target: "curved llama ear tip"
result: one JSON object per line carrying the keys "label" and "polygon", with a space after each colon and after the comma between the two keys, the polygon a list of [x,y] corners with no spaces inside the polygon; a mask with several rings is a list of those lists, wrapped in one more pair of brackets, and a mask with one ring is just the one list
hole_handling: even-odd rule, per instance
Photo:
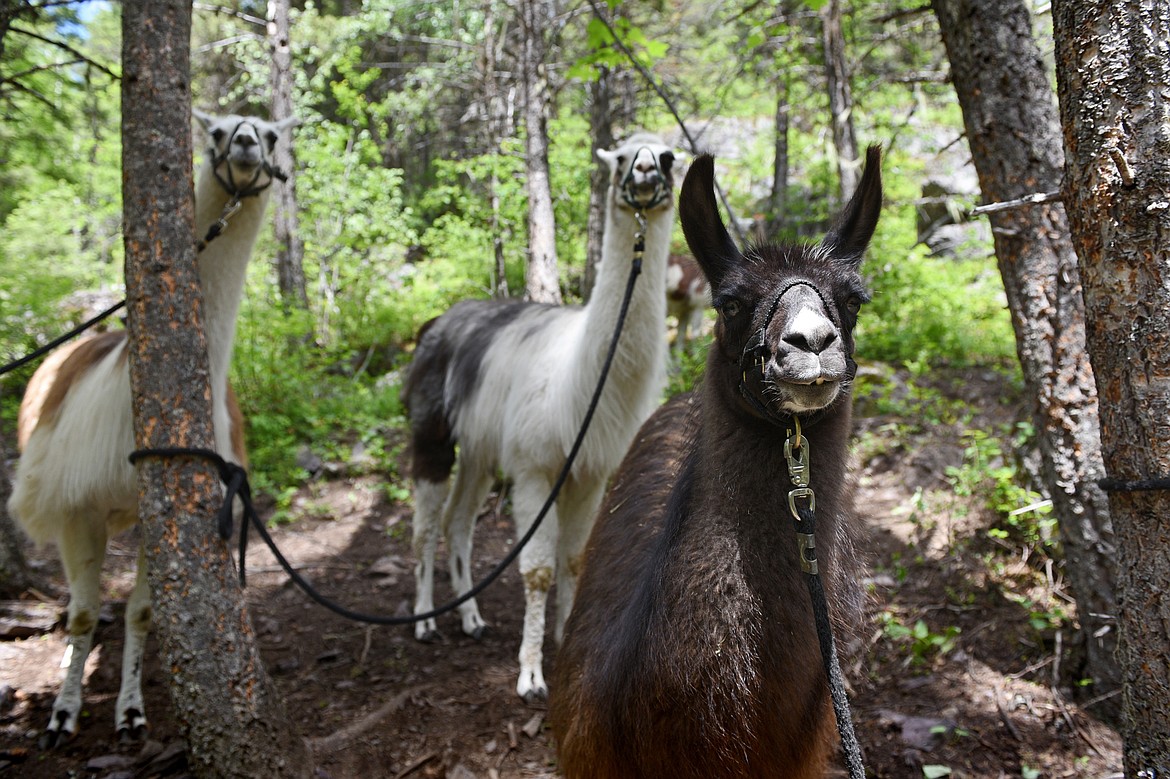
{"label": "curved llama ear tip", "polygon": [[611,172],[616,170],[617,162],[619,155],[616,151],[602,148],[598,148],[595,153],[598,158],[602,161],[610,168]]}
{"label": "curved llama ear tip", "polygon": [[275,127],[278,132],[297,127],[302,123],[301,119],[299,117],[289,116],[275,123]]}
{"label": "curved llama ear tip", "polygon": [[678,206],[681,225],[690,250],[703,269],[712,287],[717,287],[729,267],[742,256],[728,233],[720,215],[714,191],[714,157],[705,153],[696,157],[686,174],[680,192]]}
{"label": "curved llama ear tip", "polygon": [[874,143],[867,148],[865,165],[862,177],[854,193],[821,242],[836,258],[858,265],[875,231],[882,205],[881,146]]}
{"label": "curved llama ear tip", "polygon": [[206,130],[215,119],[215,117],[211,114],[193,107],[192,112],[193,115]]}

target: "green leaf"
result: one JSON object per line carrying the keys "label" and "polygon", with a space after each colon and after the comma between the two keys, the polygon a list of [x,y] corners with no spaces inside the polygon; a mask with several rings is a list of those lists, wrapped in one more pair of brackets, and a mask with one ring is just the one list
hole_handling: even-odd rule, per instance
{"label": "green leaf", "polygon": [[924,765],[922,770],[925,779],[939,779],[942,777],[947,777],[952,775],[952,768],[942,765]]}

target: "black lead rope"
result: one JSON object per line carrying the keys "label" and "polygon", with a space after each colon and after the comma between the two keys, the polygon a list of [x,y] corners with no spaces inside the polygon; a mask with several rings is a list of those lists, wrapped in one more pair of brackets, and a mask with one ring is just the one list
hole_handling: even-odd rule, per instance
{"label": "black lead rope", "polygon": [[1150,479],[1126,480],[1112,478],[1104,478],[1097,481],[1101,489],[1107,492],[1163,491],[1170,490],[1170,477],[1159,477]]}
{"label": "black lead rope", "polygon": [[208,460],[216,466],[227,488],[224,504],[219,511],[218,527],[221,538],[228,540],[231,534],[233,498],[238,496],[243,504],[245,521],[241,524],[239,547],[239,571],[241,586],[245,585],[245,561],[248,525],[254,527],[286,573],[311,599],[334,613],[350,620],[383,625],[405,625],[440,616],[476,596],[494,581],[517,557],[539,528],[568,477],[598,405],[625,321],[637,278],[640,273],[644,248],[644,220],[639,212],[638,216],[640,227],[636,239],[630,273],[614,333],[595,390],[579,431],[548,497],[530,528],[488,575],[465,594],[431,611],[404,617],[392,617],[367,614],[351,610],[322,595],[296,571],[279,550],[252,504],[246,473],[242,467],[226,461],[215,451],[198,448],[166,448],[137,450],[130,455],[130,462],[136,463],[143,458],[189,456]]}
{"label": "black lead rope", "polygon": [[860,748],[854,729],[848,695],[835,644],[829,613],[829,607],[818,567],[815,544],[815,494],[810,485],[809,446],[801,431],[800,418],[794,415],[790,418],[795,426],[795,433],[790,430],[784,446],[792,488],[788,494],[788,504],[794,521],[800,564],[805,576],[814,615],[815,626],[841,743],[841,747],[850,779],[866,779]]}
{"label": "black lead rope", "polygon": [[107,318],[125,306],[126,301],[122,300],[84,323],[31,353],[0,368],[0,376],[7,374],[41,357],[93,326]]}

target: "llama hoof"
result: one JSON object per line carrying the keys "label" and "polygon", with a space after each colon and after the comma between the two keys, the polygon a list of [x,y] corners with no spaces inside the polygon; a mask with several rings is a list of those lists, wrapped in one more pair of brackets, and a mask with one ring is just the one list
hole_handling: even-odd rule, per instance
{"label": "llama hoof", "polygon": [[41,749],[46,750],[51,750],[63,745],[72,739],[76,732],[76,718],[67,711],[62,710],[54,712],[53,718],[38,742]]}
{"label": "llama hoof", "polygon": [[416,640],[421,643],[431,644],[439,642],[442,637],[440,632],[435,629],[428,628],[420,631],[416,631]]}
{"label": "llama hoof", "polygon": [[476,641],[480,641],[487,633],[487,625],[480,625],[471,630],[467,635]]}
{"label": "llama hoof", "polygon": [[131,708],[123,713],[122,721],[117,730],[118,741],[123,744],[129,744],[144,741],[149,729],[144,715],[139,709]]}
{"label": "llama hoof", "polygon": [[548,697],[548,688],[539,669],[535,672],[527,671],[522,671],[516,689],[519,696],[529,705],[545,703]]}

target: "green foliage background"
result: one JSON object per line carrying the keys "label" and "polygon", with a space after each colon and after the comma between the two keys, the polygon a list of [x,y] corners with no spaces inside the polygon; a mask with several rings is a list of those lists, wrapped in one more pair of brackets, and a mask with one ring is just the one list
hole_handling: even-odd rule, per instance
{"label": "green foliage background", "polygon": [[[493,240],[501,238],[509,290],[522,290],[527,250],[522,127],[494,139],[483,123],[482,51],[489,7],[501,33],[509,17],[508,5],[372,0],[350,11],[347,4],[320,2],[293,13],[297,181],[310,309],[289,312],[277,294],[271,235],[257,245],[240,322],[233,377],[247,414],[255,481],[280,501],[306,476],[295,463],[302,448],[344,462],[358,445],[389,472],[404,422],[396,388],[418,326],[459,299],[490,295],[494,280]],[[886,207],[866,267],[875,294],[858,330],[859,354],[895,364],[1014,365],[1013,335],[990,247],[967,261],[933,257],[917,241],[916,202],[931,166],[960,133],[961,121],[948,84],[902,77],[942,67],[941,45],[929,13],[900,19],[896,31],[877,24],[892,3],[857,0],[846,4],[858,137],[885,145]],[[0,92],[0,360],[7,361],[50,339],[78,316],[62,302],[77,291],[102,290],[119,296],[122,270],[118,82],[99,68],[77,63],[40,70],[28,78],[34,93]],[[720,156],[719,179],[736,214],[767,213],[766,191],[772,175],[772,122],[779,79],[787,81],[791,105],[789,202],[781,233],[799,241],[818,237],[837,202],[836,175],[817,46],[808,44],[808,17],[800,3],[673,3],[621,5],[617,30],[669,90],[692,129],[716,117],[731,125],[735,151]],[[584,268],[591,159],[586,85],[601,72],[625,67],[605,28],[580,12],[551,33],[555,106],[550,122],[550,160],[562,286],[567,301],[575,302]],[[267,115],[269,62],[263,28],[245,17],[264,17],[264,3],[217,4],[236,13],[195,12],[192,73],[195,104],[203,109]],[[70,45],[117,74],[120,47],[117,5],[96,5],[96,14],[82,23],[68,6],[44,12],[25,26]],[[654,93],[632,75],[618,136],[637,128],[672,133],[674,121]],[[9,76],[59,61],[57,50],[33,37],[8,35],[0,62],[0,73]],[[7,441],[28,370],[1,380],[0,411]],[[690,357],[676,371],[671,391],[692,387],[702,369],[702,358]],[[494,228],[489,188],[494,184],[500,205]]]}

